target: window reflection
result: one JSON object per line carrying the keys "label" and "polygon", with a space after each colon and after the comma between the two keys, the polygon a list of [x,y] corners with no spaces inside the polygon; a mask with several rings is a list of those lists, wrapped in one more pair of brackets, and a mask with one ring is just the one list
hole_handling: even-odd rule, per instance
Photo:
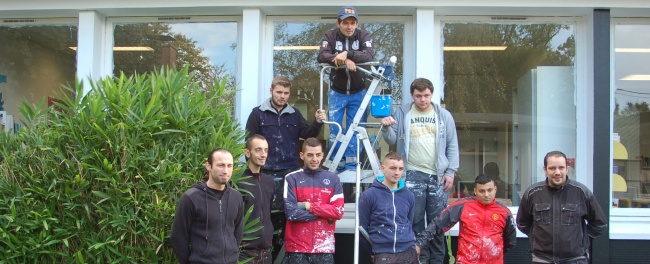
{"label": "window reflection", "polygon": [[[237,22],[173,23],[162,23],[147,23],[117,24],[114,29],[114,50],[113,54],[114,68],[114,75],[118,77],[121,70],[128,75],[145,73],[166,66],[174,66],[178,68],[188,65],[191,72],[195,73],[195,81],[199,82],[203,88],[213,82],[215,78],[220,79],[227,77],[228,89],[235,89],[236,82],[235,78],[236,66]],[[120,50],[116,47],[142,48],[129,51]],[[226,102],[234,100],[223,100]]]}
{"label": "window reflection", "polygon": [[[575,160],[576,118],[574,101],[575,81],[574,73],[575,45],[574,25],[557,23],[523,24],[467,23],[446,22],[443,26],[443,47],[464,47],[453,49],[447,48],[443,51],[444,65],[444,105],[454,116],[458,132],[460,152],[460,166],[456,184],[457,192],[461,192],[466,187],[471,193],[474,179],[480,173],[494,174],[488,167],[497,167],[498,176],[492,175],[497,181],[497,187],[506,189],[497,193],[500,201],[517,206],[521,194],[530,184],[546,179],[542,170],[544,154],[552,150],[560,150],[567,154],[571,166]],[[574,166],[569,171],[569,176],[575,180]]]}
{"label": "window reflection", "polygon": [[614,166],[612,170],[612,192],[614,205],[620,207],[650,208],[650,111],[649,107],[650,99],[650,67],[647,63],[650,59],[650,25],[615,25],[614,32],[615,89],[614,132],[613,142],[614,150]]}
{"label": "window reflection", "polygon": [[[292,82],[292,88],[289,103],[299,108],[305,117],[311,122],[319,105],[320,95],[320,67],[316,61],[317,54],[321,39],[326,32],[335,27],[334,21],[326,23],[308,22],[279,22],[275,23],[274,42],[274,47],[287,47],[300,46],[300,49],[287,49],[275,48],[273,55],[273,74],[287,76]],[[403,47],[404,23],[399,22],[389,23],[365,23],[361,22],[359,28],[365,29],[371,34],[375,51],[375,60],[386,63],[391,56],[395,56],[399,59],[395,69],[395,78],[392,89],[395,104],[401,104]],[[327,104],[327,86],[324,86],[323,104]],[[368,122],[379,122],[370,118]],[[323,80],[329,80],[326,75]]]}
{"label": "window reflection", "polygon": [[69,47],[77,47],[77,25],[54,25],[12,26],[5,24],[0,26],[0,75],[2,75],[0,85],[0,111],[6,111],[7,116],[12,114],[15,124],[24,118],[19,115],[18,107],[24,99],[30,104],[37,105],[41,99],[65,92],[59,87],[62,85],[75,83],[76,65],[76,51]]}

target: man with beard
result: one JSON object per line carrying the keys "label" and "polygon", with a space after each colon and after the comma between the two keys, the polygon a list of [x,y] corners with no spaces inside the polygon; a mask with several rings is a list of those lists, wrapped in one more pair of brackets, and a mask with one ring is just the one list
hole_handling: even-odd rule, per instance
{"label": "man with beard", "polygon": [[176,209],[170,237],[170,241],[179,262],[184,263],[237,263],[239,247],[243,236],[243,202],[241,193],[227,185],[232,175],[234,163],[232,154],[227,150],[219,148],[211,152],[205,165],[206,171],[203,181],[195,184],[182,195]]}
{"label": "man with beard", "polygon": [[546,175],[546,180],[531,185],[524,193],[521,199],[517,215],[517,227],[529,237],[532,247],[532,263],[589,264],[591,239],[599,235],[606,230],[607,218],[591,191],[585,185],[567,178],[567,172],[568,168],[566,155],[559,151],[550,151],[544,158],[544,171]]}

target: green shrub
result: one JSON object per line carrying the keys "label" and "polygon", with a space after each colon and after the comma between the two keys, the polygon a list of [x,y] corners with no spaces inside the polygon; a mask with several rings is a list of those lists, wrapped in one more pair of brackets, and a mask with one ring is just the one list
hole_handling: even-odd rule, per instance
{"label": "green shrub", "polygon": [[[176,205],[182,193],[202,177],[207,154],[216,147],[228,148],[237,160],[243,153],[243,132],[232,116],[232,102],[225,103],[219,99],[234,93],[225,89],[225,79],[210,87],[202,88],[192,82],[187,67],[177,72],[168,70],[130,77],[108,78],[95,82],[87,94],[73,98],[61,96],[54,107],[44,112],[42,105],[31,106],[24,102],[21,112],[25,118],[22,130],[17,135],[0,135],[0,263],[105,263],[124,262],[141,263],[172,262],[176,260],[168,241]],[[82,94],[81,82],[74,87],[63,87],[78,95]]]}

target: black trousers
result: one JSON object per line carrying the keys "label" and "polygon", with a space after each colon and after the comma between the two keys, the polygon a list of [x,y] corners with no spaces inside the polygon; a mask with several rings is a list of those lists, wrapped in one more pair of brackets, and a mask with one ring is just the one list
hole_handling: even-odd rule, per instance
{"label": "black trousers", "polygon": [[410,248],[404,252],[396,253],[381,253],[373,255],[372,258],[374,264],[393,264],[397,263],[402,264],[419,264],[419,259],[416,251],[414,248]]}
{"label": "black trousers", "polygon": [[251,258],[253,259],[248,262],[245,263],[252,264],[272,264],[272,258],[271,254],[272,248],[267,248],[265,249],[241,249],[239,255],[239,261],[242,261]]}
{"label": "black trousers", "polygon": [[286,252],[283,264],[334,264],[334,255],[329,253],[300,253]]}
{"label": "black trousers", "polygon": [[264,173],[274,178],[274,191],[273,195],[271,219],[274,228],[272,258],[273,263],[276,260],[284,243],[284,232],[286,221],[286,216],[284,212],[284,198],[283,200],[284,182],[285,176],[289,173],[298,169],[297,167],[293,169],[275,170],[264,170]]}

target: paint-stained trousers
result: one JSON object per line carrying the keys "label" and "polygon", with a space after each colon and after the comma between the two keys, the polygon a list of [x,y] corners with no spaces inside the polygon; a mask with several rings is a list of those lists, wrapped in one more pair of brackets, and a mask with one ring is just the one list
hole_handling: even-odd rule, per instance
{"label": "paint-stained trousers", "polygon": [[382,253],[376,254],[372,256],[372,260],[374,264],[397,264],[395,263],[404,264],[418,264],[419,262],[416,250],[414,248],[410,248],[405,251],[398,253]]}
{"label": "paint-stained trousers", "polygon": [[[405,176],[406,187],[415,195],[415,200],[413,231],[415,232],[416,236],[426,228],[425,223],[432,220],[437,216],[447,207],[448,193],[444,191],[444,185],[440,185],[440,181],[436,175],[421,172],[413,170],[407,170]],[[425,264],[442,264],[445,256],[445,245],[444,234],[432,238],[429,243],[421,248],[420,259],[420,263]]]}
{"label": "paint-stained trousers", "polygon": [[283,264],[334,264],[334,255],[327,253],[304,253],[286,252]]}
{"label": "paint-stained trousers", "polygon": [[[353,122],[355,116],[361,105],[366,93],[365,89],[359,92],[351,94],[342,94],[330,89],[328,93],[328,120],[336,122],[343,127],[343,134],[347,133],[348,129]],[[345,163],[345,169],[352,170],[356,169],[357,160],[356,159],[357,144],[355,131],[355,136],[353,136],[346,148],[342,159]],[[339,129],[335,126],[330,126],[329,146],[335,148],[331,158],[337,153],[340,143],[332,146],[335,141]],[[367,112],[365,112],[359,122],[367,122]],[[344,127],[343,120],[344,116],[347,118]]]}

